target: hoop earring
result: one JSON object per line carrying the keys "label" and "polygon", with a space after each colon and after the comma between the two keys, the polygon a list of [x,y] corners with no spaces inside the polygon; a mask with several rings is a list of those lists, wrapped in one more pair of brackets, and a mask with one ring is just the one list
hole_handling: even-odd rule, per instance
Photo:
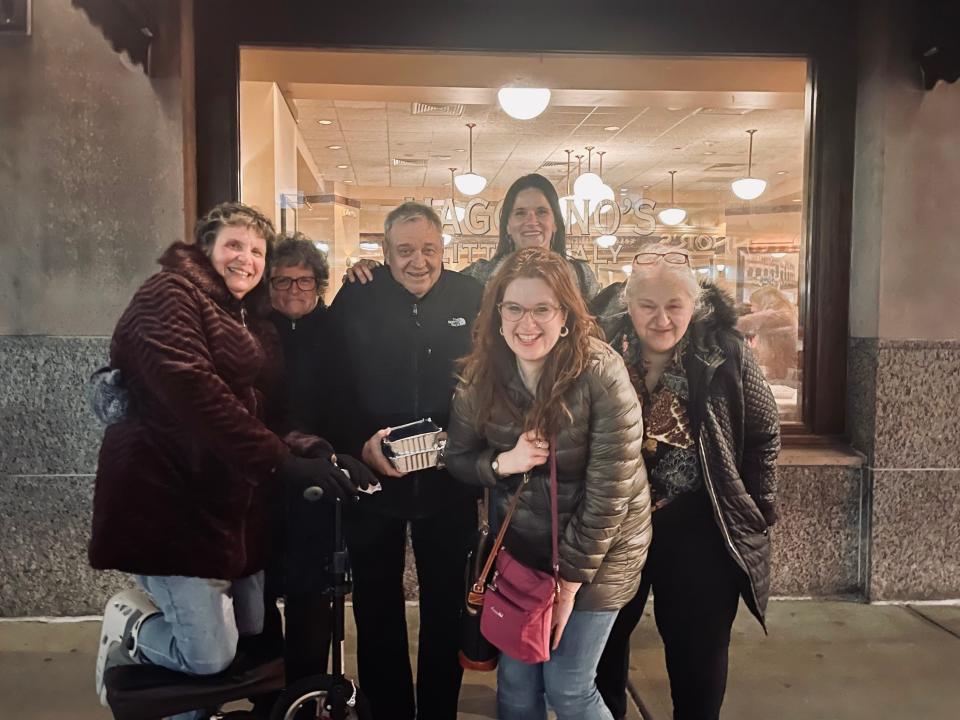
{"label": "hoop earring", "polygon": [[504,334],[502,326],[501,325],[498,329],[501,336],[504,336]]}
{"label": "hoop earring", "polygon": [[561,329],[559,333],[560,337],[565,337],[570,334],[568,333],[570,332],[568,327],[564,325]]}

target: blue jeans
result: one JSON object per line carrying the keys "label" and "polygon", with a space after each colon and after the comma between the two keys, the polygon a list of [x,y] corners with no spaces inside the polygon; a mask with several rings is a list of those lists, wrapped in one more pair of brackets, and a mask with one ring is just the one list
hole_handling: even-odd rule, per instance
{"label": "blue jeans", "polygon": [[539,664],[527,664],[501,654],[498,667],[497,688],[498,717],[502,720],[545,720],[548,704],[556,713],[558,720],[612,720],[612,716],[603,701],[595,684],[596,668],[610,631],[617,616],[617,611],[588,612],[574,610],[567,624],[557,650],[553,651],[549,661]]}
{"label": "blue jeans", "polygon": [[[137,640],[137,654],[146,662],[177,671],[197,675],[216,674],[226,669],[235,658],[239,636],[260,634],[263,627],[264,616],[263,571],[234,581],[177,576],[134,576],[162,613],[147,619],[141,626]],[[176,720],[192,720],[208,716],[202,710],[175,715]]]}

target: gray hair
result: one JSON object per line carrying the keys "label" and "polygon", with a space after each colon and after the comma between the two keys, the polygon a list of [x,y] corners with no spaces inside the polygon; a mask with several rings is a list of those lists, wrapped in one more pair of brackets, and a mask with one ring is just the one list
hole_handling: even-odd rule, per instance
{"label": "gray hair", "polygon": [[390,232],[395,225],[413,221],[420,218],[425,220],[442,234],[442,223],[436,211],[424,204],[411,201],[399,205],[388,214],[384,222],[384,241],[388,242]]}
{"label": "gray hair", "polygon": [[[693,301],[695,307],[699,305],[702,289],[690,264],[671,264],[662,259],[654,263],[638,265],[632,264],[632,271],[625,284],[623,292],[623,299],[625,303],[655,276],[668,275],[677,279]],[[663,244],[657,244],[643,247],[641,252],[662,255],[669,253],[677,253],[685,255],[689,258],[689,254],[684,248]]]}

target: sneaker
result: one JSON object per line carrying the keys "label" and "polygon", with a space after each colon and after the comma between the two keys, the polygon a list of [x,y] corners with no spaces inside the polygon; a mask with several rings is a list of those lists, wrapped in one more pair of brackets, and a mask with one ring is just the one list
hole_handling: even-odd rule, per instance
{"label": "sneaker", "polygon": [[148,618],[160,612],[145,592],[138,589],[128,589],[117,594],[108,601],[104,611],[95,675],[95,683],[96,691],[103,706],[108,706],[105,683],[106,670],[116,665],[136,664],[136,636],[143,622]]}

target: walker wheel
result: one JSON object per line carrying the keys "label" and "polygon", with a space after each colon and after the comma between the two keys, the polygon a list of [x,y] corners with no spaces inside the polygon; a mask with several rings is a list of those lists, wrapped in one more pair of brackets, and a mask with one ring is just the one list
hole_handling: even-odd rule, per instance
{"label": "walker wheel", "polygon": [[[271,720],[303,720],[309,719],[327,720],[333,716],[324,708],[317,713],[317,703],[324,707],[329,694],[337,680],[329,675],[315,675],[293,683],[282,692],[271,713]],[[355,705],[346,707],[343,717],[349,720],[371,720],[372,716],[368,705],[358,687],[355,692]]]}

